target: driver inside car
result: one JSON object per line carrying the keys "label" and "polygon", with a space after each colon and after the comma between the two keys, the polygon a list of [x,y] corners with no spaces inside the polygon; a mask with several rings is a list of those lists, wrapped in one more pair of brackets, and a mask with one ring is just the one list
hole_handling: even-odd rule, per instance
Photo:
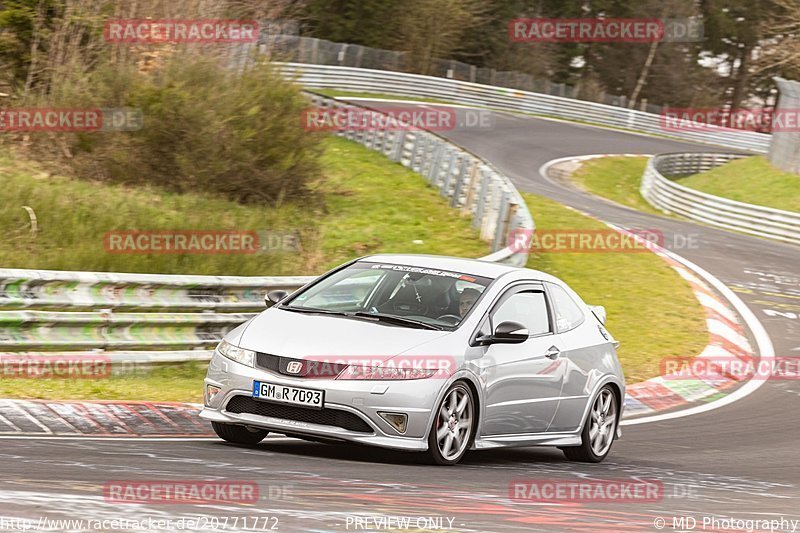
{"label": "driver inside car", "polygon": [[465,316],[473,306],[479,297],[481,293],[476,289],[470,288],[466,288],[460,293],[459,306],[459,314],[462,319]]}

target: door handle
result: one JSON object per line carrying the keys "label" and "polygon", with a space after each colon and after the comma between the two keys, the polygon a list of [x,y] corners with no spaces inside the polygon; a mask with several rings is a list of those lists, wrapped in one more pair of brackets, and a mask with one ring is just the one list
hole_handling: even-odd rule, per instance
{"label": "door handle", "polygon": [[558,358],[561,352],[556,346],[552,346],[544,353],[545,357],[549,358],[554,360]]}

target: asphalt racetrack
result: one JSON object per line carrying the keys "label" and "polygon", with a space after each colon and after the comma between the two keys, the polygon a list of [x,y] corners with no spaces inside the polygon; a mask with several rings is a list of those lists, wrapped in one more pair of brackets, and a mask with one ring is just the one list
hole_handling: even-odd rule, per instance
{"label": "asphalt racetrack", "polygon": [[[417,455],[346,445],[327,445],[274,436],[251,448],[233,446],[214,439],[183,440],[3,438],[0,501],[1,514],[31,521],[25,524],[56,530],[89,530],[88,522],[55,525],[44,520],[162,520],[165,528],[151,521],[152,530],[213,530],[211,518],[216,518],[216,530],[342,531],[399,530],[404,517],[406,530],[487,531],[737,531],[751,520],[761,532],[765,520],[785,520],[778,529],[791,531],[800,516],[800,382],[770,379],[751,394],[731,404],[704,413],[623,427],[623,435],[604,464],[592,465],[567,462],[558,450],[534,448],[473,452],[457,468],[427,466]],[[520,190],[538,193],[620,226],[663,230],[667,247],[711,273],[740,296],[766,329],[777,355],[800,357],[800,317],[770,312],[800,305],[800,248],[718,230],[692,223],[640,213],[541,177],[540,166],[555,158],[600,153],[652,153],[683,151],[725,151],[716,148],[531,117],[495,114],[493,130],[456,129],[445,136],[484,158],[511,177]],[[218,502],[212,505],[114,504],[104,498],[104,486],[112,480],[161,481],[222,479],[257,481],[260,501],[252,505]],[[659,480],[664,494],[658,501],[572,502],[534,502],[510,498],[509,484],[522,480]],[[697,246],[691,249],[675,245],[690,233],[697,236]],[[0,524],[0,531],[14,531],[23,524]],[[691,521],[678,522],[682,516],[696,519],[694,529]]]}

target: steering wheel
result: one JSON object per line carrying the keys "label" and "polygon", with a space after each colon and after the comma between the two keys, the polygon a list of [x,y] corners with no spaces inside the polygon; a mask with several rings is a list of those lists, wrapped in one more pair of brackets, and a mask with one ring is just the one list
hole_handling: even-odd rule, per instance
{"label": "steering wheel", "polygon": [[437,318],[437,320],[448,322],[452,321],[453,326],[462,320],[461,316],[451,314],[446,314]]}

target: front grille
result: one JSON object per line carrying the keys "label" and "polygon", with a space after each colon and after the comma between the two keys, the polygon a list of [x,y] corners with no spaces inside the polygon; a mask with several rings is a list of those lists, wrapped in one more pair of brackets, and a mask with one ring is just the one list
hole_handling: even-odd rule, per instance
{"label": "front grille", "polygon": [[358,416],[349,412],[326,408],[320,409],[312,409],[257,400],[246,396],[238,395],[231,398],[226,407],[227,412],[240,414],[245,413],[330,426],[338,427],[355,432],[372,433],[371,427],[362,419]]}
{"label": "front grille", "polygon": [[[346,364],[339,364],[327,362],[322,357],[318,360],[310,359],[296,359],[287,357],[283,357],[265,353],[257,352],[256,357],[256,366],[263,369],[289,376],[302,378],[315,379],[329,379],[334,378],[340,374],[347,366]],[[287,368],[290,362],[295,362],[300,364],[299,370],[295,372],[288,372]]]}
{"label": "front grille", "polygon": [[258,352],[257,351],[256,358],[256,366],[258,367],[278,373],[280,372],[280,357],[274,355]]}

